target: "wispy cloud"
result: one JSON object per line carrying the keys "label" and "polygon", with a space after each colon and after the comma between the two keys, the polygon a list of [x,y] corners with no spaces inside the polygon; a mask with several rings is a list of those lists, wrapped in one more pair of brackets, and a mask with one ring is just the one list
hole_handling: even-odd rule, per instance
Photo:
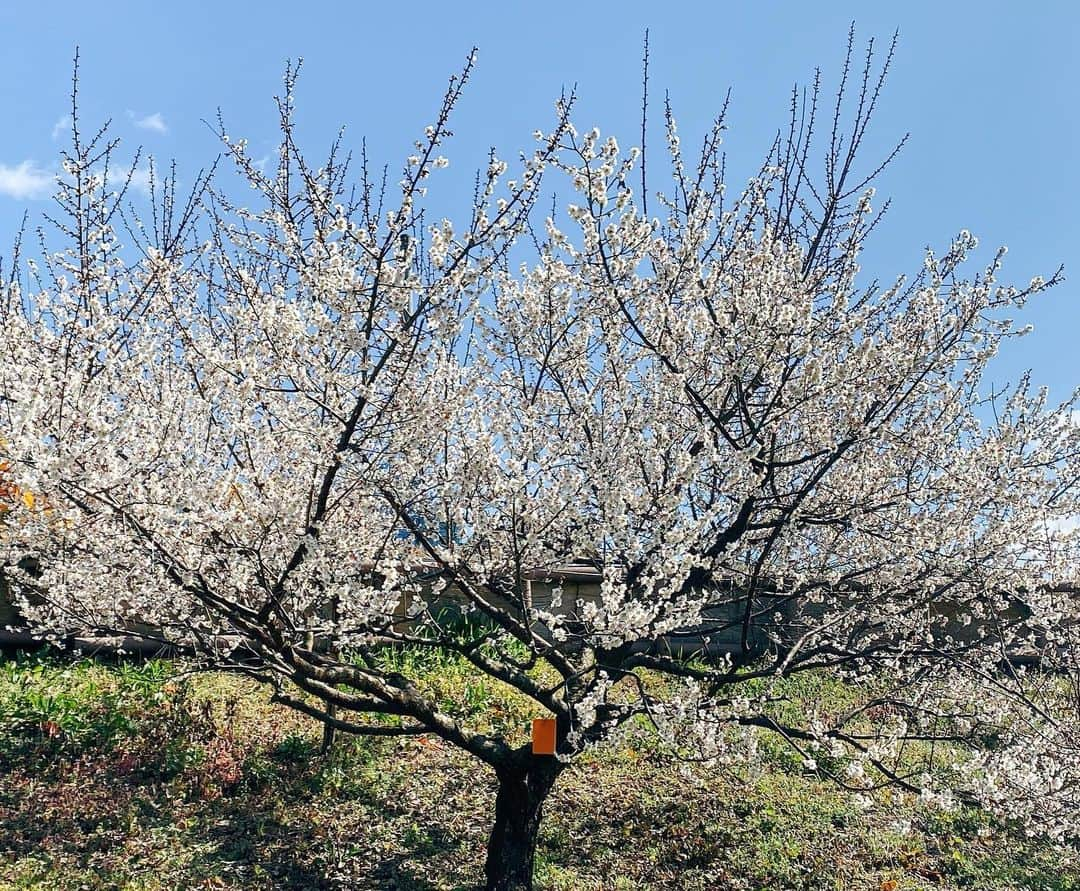
{"label": "wispy cloud", "polygon": [[53,141],[57,141],[63,133],[64,133],[71,127],[71,117],[68,115],[64,115],[56,121],[51,132],[51,137]]}
{"label": "wispy cloud", "polygon": [[131,187],[148,196],[150,192],[150,172],[148,166],[142,166],[133,171],[131,179]]}
{"label": "wispy cloud", "polygon": [[[111,167],[106,185],[111,190],[118,190],[128,183],[128,188],[148,196],[150,192],[150,170],[148,164],[143,164],[132,171],[129,165],[119,165]],[[128,181],[130,171],[130,183]]]}
{"label": "wispy cloud", "polygon": [[55,188],[55,173],[41,167],[34,160],[25,160],[13,167],[0,162],[0,194],[19,200],[48,198]]}
{"label": "wispy cloud", "polygon": [[129,112],[136,127],[154,132],[163,134],[168,132],[168,127],[161,113],[155,112],[140,118]]}

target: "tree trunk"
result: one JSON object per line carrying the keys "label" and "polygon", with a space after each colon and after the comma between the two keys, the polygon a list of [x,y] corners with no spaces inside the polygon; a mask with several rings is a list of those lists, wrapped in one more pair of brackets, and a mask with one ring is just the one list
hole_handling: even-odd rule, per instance
{"label": "tree trunk", "polygon": [[[336,737],[336,727],[332,724],[328,722],[324,722],[320,754],[325,757],[331,753]],[[332,703],[326,703],[326,713],[332,717],[337,717],[337,706]]]}
{"label": "tree trunk", "polygon": [[529,756],[526,766],[500,771],[493,829],[489,841],[486,865],[486,891],[531,891],[533,884],[533,870],[538,833],[543,805],[563,767],[553,756]]}

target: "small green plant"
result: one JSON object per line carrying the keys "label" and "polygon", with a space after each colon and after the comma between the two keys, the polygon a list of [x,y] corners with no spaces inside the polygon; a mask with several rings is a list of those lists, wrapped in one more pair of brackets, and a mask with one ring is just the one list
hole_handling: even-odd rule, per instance
{"label": "small green plant", "polygon": [[242,784],[249,790],[261,790],[270,785],[279,775],[277,766],[272,759],[261,752],[256,752],[249,755],[242,764]]}
{"label": "small green plant", "polygon": [[184,738],[178,737],[167,741],[161,752],[156,771],[159,777],[166,780],[178,777],[187,771],[200,765],[205,760],[205,751],[203,747]]}
{"label": "small green plant", "polygon": [[305,735],[298,733],[290,733],[281,740],[274,749],[274,758],[284,762],[300,763],[310,761],[314,756],[317,750],[315,743]]}

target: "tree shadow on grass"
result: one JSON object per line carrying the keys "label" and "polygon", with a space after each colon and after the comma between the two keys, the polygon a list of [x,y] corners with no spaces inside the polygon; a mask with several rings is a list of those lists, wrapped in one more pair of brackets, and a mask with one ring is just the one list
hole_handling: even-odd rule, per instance
{"label": "tree shadow on grass", "polygon": [[462,840],[435,819],[419,819],[415,809],[398,805],[392,797],[361,786],[341,802],[320,793],[312,778],[319,766],[284,768],[259,788],[238,787],[203,799],[145,775],[117,772],[115,760],[101,755],[41,774],[25,766],[0,776],[5,793],[0,800],[0,858],[13,864],[34,859],[46,863],[47,876],[92,876],[109,888],[142,874],[152,874],[166,887],[233,887],[251,889],[392,889],[430,891],[454,886],[446,881],[463,861]]}
{"label": "tree shadow on grass", "polygon": [[[201,820],[188,832],[193,846],[199,848],[198,871],[249,880],[265,877],[271,880],[273,888],[321,891],[339,891],[343,888],[433,891],[447,886],[435,884],[420,873],[422,865],[455,854],[459,841],[435,826],[403,833],[394,849],[383,851],[384,841],[360,831],[346,838],[327,828],[324,814],[315,812],[320,804],[325,807],[327,802],[313,803],[311,794],[300,788],[279,789],[277,806],[267,810],[245,796],[235,796],[218,802],[219,807],[207,808]],[[380,800],[381,822],[392,822],[408,813]],[[282,806],[289,818],[282,820]]]}

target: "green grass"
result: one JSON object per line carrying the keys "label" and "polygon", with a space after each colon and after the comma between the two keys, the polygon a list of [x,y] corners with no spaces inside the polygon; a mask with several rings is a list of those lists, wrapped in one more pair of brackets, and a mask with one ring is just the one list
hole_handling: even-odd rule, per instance
{"label": "green grass", "polygon": [[[475,887],[480,878],[494,792],[491,775],[462,753],[430,738],[343,738],[327,758],[318,756],[320,729],[315,722],[270,704],[268,692],[248,680],[220,674],[181,677],[174,663],[113,666],[40,657],[0,662],[0,889],[463,889]],[[619,746],[592,751],[562,777],[546,809],[538,861],[537,887],[548,889],[885,889],[1027,889],[1080,891],[1080,868],[1049,846],[1014,833],[973,809],[947,814],[926,811],[908,797],[884,792],[876,809],[863,814],[834,787],[805,772],[783,747],[764,742],[765,769],[747,778],[674,762],[642,730]],[[524,735],[530,704],[454,659],[400,650],[384,654],[389,666],[412,675],[449,710],[491,729]],[[790,684],[783,707],[792,717],[805,708],[845,708],[856,694],[820,676]]]}

